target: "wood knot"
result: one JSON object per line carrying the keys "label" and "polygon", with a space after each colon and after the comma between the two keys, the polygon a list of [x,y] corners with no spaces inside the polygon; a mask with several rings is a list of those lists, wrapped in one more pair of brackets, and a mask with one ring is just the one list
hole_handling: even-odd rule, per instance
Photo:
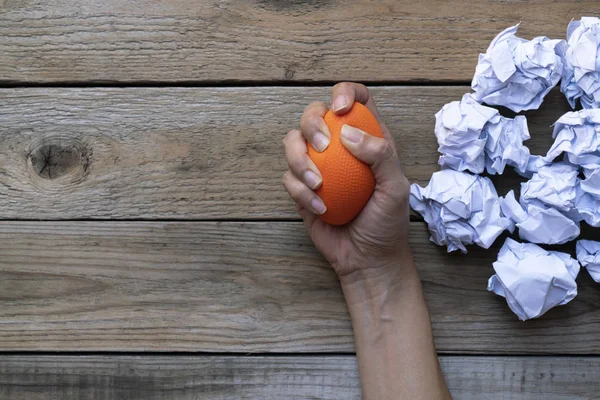
{"label": "wood knot", "polygon": [[90,162],[90,153],[85,145],[77,140],[61,138],[45,138],[34,145],[29,153],[29,163],[31,168],[36,175],[43,179],[48,180],[66,179],[72,182],[80,180],[87,173]]}
{"label": "wood knot", "polygon": [[294,78],[295,72],[296,72],[293,66],[290,66],[285,68],[284,76],[286,80],[290,80]]}

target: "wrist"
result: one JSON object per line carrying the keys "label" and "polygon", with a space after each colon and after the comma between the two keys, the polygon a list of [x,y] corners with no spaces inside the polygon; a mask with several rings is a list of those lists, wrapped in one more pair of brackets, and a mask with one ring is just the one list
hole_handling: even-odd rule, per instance
{"label": "wrist", "polygon": [[340,276],[340,281],[348,306],[352,306],[376,301],[382,297],[387,295],[391,291],[412,292],[416,289],[420,290],[421,284],[418,273],[415,266],[412,254],[409,250],[408,252],[393,258],[384,262],[374,262],[355,269],[350,273]]}

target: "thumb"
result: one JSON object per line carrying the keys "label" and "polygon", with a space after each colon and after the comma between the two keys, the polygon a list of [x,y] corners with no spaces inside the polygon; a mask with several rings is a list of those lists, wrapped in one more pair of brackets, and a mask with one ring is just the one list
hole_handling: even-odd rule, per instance
{"label": "thumb", "polygon": [[389,183],[396,183],[401,182],[405,178],[401,170],[399,161],[396,153],[394,144],[390,142],[387,138],[381,138],[373,136],[363,131],[348,125],[343,125],[341,132],[341,141],[345,148],[353,155],[357,158],[370,166],[374,174],[377,184],[382,185]]}

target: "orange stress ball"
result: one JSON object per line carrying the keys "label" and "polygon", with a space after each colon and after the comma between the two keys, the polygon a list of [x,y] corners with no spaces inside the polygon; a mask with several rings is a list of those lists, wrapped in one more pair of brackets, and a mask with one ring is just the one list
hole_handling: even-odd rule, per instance
{"label": "orange stress ball", "polygon": [[324,118],[331,134],[331,140],[327,149],[321,153],[317,152],[309,143],[308,148],[308,154],[319,169],[323,178],[322,185],[316,192],[324,202],[328,209],[320,218],[331,225],[342,225],[348,223],[358,215],[370,198],[374,190],[375,180],[370,166],[355,158],[342,144],[340,135],[342,126],[346,124],[352,126],[377,137],[385,137],[374,115],[369,111],[367,107],[359,103],[354,103],[350,111],[343,115],[337,116],[331,111],[327,112]]}

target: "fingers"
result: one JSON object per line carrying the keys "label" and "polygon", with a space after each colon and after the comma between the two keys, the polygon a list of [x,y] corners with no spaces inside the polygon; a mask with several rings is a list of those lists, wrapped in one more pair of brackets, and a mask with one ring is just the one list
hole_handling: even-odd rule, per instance
{"label": "fingers", "polygon": [[336,84],[333,88],[333,92],[332,96],[333,100],[332,109],[337,115],[342,115],[349,111],[354,102],[358,102],[366,106],[376,118],[383,131],[384,135],[392,144],[393,149],[395,150],[395,144],[394,140],[386,126],[382,121],[374,100],[367,87],[361,84],[346,82]]}
{"label": "fingers", "polygon": [[308,156],[307,151],[306,142],[301,132],[297,130],[291,130],[284,140],[286,156],[290,169],[284,175],[282,182],[286,190],[298,205],[316,214],[323,214],[326,210],[324,203],[316,194],[313,190],[319,187],[322,182],[322,177],[315,164]]}
{"label": "fingers", "polygon": [[284,139],[284,143],[286,158],[290,169],[284,174],[282,182],[284,187],[296,203],[296,208],[303,220],[305,225],[309,231],[318,215],[322,214],[326,211],[326,207],[323,202],[313,190],[318,188],[322,182],[322,177],[318,169],[307,153],[307,146],[306,141],[302,133],[297,130],[293,130],[288,133]]}
{"label": "fingers", "polygon": [[307,186],[313,190],[318,188],[322,182],[322,177],[318,168],[310,158],[307,153],[307,147],[306,142],[301,132],[297,130],[293,130],[288,133],[284,139],[285,155],[291,172]]}
{"label": "fingers", "polygon": [[321,102],[315,102],[307,106],[301,118],[300,125],[301,130],[306,140],[310,142],[314,149],[320,152],[324,151],[329,145],[331,135],[327,126],[323,118],[328,111],[326,105]]}
{"label": "fingers", "polygon": [[345,124],[341,131],[341,139],[344,146],[356,157],[360,160],[371,166],[373,173],[378,184],[384,184],[405,179],[400,167],[400,163],[396,154],[394,145],[386,138],[379,138],[368,134],[358,129]]}
{"label": "fingers", "polygon": [[326,210],[325,204],[323,202],[316,194],[316,193],[307,186],[294,175],[291,171],[287,171],[284,175],[282,181],[284,187],[298,206],[309,210],[313,213],[318,215],[323,214]]}
{"label": "fingers", "polygon": [[379,121],[379,115],[372,97],[367,87],[361,84],[346,82],[335,84],[332,91],[332,110],[337,115],[341,115],[350,110],[354,102],[358,102],[366,106],[377,118]]}

